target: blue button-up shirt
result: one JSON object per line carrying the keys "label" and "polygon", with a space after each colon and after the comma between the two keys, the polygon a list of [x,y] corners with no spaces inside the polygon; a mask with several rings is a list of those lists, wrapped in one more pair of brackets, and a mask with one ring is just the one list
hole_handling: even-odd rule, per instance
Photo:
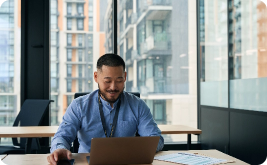
{"label": "blue button-up shirt", "polygon": [[[70,149],[71,144],[74,140],[77,134],[80,145],[78,153],[86,153],[90,152],[91,146],[91,139],[98,137],[105,137],[99,111],[98,96],[98,90],[97,90],[89,94],[74,99],[67,109],[62,121],[52,141],[51,146],[51,153],[55,150],[61,148]],[[119,112],[118,117],[117,125],[114,133],[114,137],[130,137],[135,136],[137,130],[140,136],[160,136],[160,139],[157,147],[157,151],[161,150],[164,145],[164,140],[162,136],[161,136],[161,132],[154,120],[150,111],[150,110],[143,100],[129,93],[123,92],[121,96],[121,103]],[[118,99],[113,105],[113,109],[108,102],[104,100],[100,97],[103,105],[104,116],[106,123],[107,135],[110,135],[111,129],[118,101]]]}

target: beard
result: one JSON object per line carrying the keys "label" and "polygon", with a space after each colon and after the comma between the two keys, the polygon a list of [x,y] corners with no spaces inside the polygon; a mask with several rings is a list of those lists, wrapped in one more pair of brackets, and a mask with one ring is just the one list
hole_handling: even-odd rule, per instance
{"label": "beard", "polygon": [[105,92],[101,89],[100,88],[98,83],[99,92],[100,96],[106,101],[113,104],[114,103],[115,103],[123,92],[123,91],[125,87],[123,87],[123,90],[119,93],[118,97],[113,99],[109,99],[106,94],[106,93],[113,92],[119,92],[119,90],[106,90]]}

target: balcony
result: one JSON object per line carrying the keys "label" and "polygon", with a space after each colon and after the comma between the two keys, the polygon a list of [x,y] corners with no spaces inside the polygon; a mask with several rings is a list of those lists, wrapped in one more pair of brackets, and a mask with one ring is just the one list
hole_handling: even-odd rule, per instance
{"label": "balcony", "polygon": [[82,13],[77,13],[73,14],[69,13],[64,17],[71,18],[85,18],[84,14]]}
{"label": "balcony", "polygon": [[143,95],[159,93],[170,94],[172,93],[171,86],[171,78],[169,77],[151,77],[146,79],[145,86],[141,86],[140,89],[141,94]]}
{"label": "balcony", "polygon": [[141,13],[146,11],[147,10],[149,6],[170,6],[171,4],[171,0],[139,0],[139,7],[138,12],[139,10],[139,17]]}
{"label": "balcony", "polygon": [[148,37],[144,43],[141,43],[140,49],[140,53],[142,54],[146,54],[153,50],[157,51],[162,50],[171,50],[171,37],[169,33],[154,33],[154,34]]}
{"label": "balcony", "polygon": [[85,0],[65,0],[65,2],[70,3],[85,3]]}

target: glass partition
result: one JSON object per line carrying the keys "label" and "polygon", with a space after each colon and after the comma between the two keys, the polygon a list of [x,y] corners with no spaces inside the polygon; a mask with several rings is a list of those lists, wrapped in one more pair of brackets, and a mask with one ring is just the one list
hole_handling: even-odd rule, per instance
{"label": "glass partition", "polygon": [[200,99],[201,105],[215,106],[222,107],[228,107],[228,48],[227,41],[228,37],[227,32],[227,0],[199,0],[199,43],[200,75]]}
{"label": "glass partition", "polygon": [[229,50],[230,70],[230,108],[263,111],[267,111],[267,48],[266,40],[267,42],[267,9],[265,4],[258,0],[229,0],[229,13],[231,13],[229,29],[229,37],[232,39],[229,43],[230,52]]}

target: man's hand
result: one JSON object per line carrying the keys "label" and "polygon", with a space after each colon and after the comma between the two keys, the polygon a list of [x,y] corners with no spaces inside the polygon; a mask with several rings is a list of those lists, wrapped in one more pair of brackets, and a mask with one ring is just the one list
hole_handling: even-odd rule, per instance
{"label": "man's hand", "polygon": [[55,165],[56,165],[58,160],[61,159],[66,159],[71,160],[71,156],[72,154],[69,150],[65,149],[58,149],[56,150],[51,154],[47,157],[47,160],[50,164]]}

